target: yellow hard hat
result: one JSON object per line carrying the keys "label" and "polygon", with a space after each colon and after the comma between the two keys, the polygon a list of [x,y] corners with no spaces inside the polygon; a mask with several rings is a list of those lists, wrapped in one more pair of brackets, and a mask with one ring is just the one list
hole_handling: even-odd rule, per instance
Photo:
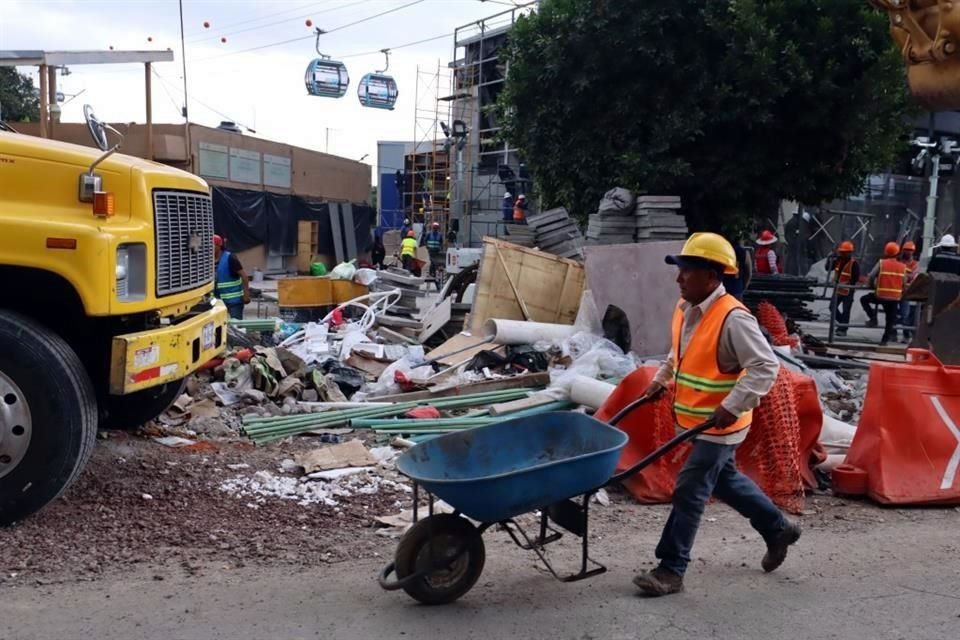
{"label": "yellow hard hat", "polygon": [[667,256],[665,260],[669,265],[684,266],[692,265],[683,258],[691,258],[708,261],[722,266],[726,275],[738,275],[738,270],[736,256],[733,246],[724,238],[718,234],[706,232],[698,232],[691,235],[684,245],[679,255]]}

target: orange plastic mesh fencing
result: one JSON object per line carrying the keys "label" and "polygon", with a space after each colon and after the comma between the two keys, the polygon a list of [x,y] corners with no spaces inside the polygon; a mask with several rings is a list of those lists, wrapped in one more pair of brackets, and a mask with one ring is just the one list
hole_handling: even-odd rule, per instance
{"label": "orange plastic mesh fencing", "polygon": [[797,337],[790,337],[785,319],[779,310],[772,304],[766,301],[761,301],[757,308],[757,316],[759,324],[769,332],[775,346],[796,346],[798,343]]}
{"label": "orange plastic mesh fencing", "polygon": [[[794,387],[796,374],[782,369],[773,387],[754,413],[753,424],[744,443],[737,449],[736,458],[739,469],[756,482],[761,489],[782,508],[793,513],[801,513],[804,506],[804,488],[801,470],[800,433],[801,427]],[[657,401],[634,411],[617,426],[631,437],[618,464],[618,472],[624,470],[676,435],[671,391]],[[665,503],[671,500],[676,477],[689,453],[690,445],[682,445],[623,482],[625,486],[641,503]],[[651,367],[642,367],[626,377],[595,415],[599,420],[606,421],[627,404],[641,395],[657,371]]]}

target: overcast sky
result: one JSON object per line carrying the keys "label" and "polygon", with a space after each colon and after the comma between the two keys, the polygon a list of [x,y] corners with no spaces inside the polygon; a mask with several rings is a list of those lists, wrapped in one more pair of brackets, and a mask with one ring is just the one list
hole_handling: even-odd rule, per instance
{"label": "overcast sky", "polygon": [[[415,129],[415,100],[418,67],[435,73],[439,63],[444,72],[453,55],[453,29],[510,8],[511,0],[324,0],[309,2],[302,0],[183,0],[191,121],[212,126],[227,118],[257,130],[257,136],[324,151],[329,127],[329,152],[357,160],[368,153],[367,163],[374,164],[377,140],[424,139],[424,131]],[[0,22],[0,50],[173,49],[175,62],[155,64],[153,107],[154,122],[181,122],[182,84],[178,0],[4,0]],[[99,117],[112,122],[144,122],[143,65],[79,65],[58,82],[69,101],[63,105],[62,122],[82,122],[82,104],[93,104]],[[307,96],[303,80],[306,65],[315,57],[314,40],[305,21],[329,31],[391,9],[398,10],[321,37],[321,51],[346,63],[352,81],[346,95],[340,100]],[[394,112],[360,107],[355,91],[362,74],[383,68],[384,55],[377,51],[444,34],[450,36],[393,51],[389,70],[399,84],[399,99]],[[297,38],[301,40],[248,52],[243,50]],[[32,74],[38,86],[36,68],[19,69]],[[85,91],[71,102],[69,95]],[[450,84],[445,80],[443,94]]]}

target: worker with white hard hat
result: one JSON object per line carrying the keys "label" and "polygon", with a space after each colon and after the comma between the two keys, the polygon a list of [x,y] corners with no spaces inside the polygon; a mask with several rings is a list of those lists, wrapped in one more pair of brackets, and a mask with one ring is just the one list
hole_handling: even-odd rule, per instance
{"label": "worker with white hard hat", "polygon": [[927,269],[928,272],[949,273],[949,274],[960,275],[960,255],[958,255],[958,243],[954,236],[950,234],[945,234],[937,245],[934,246],[934,252]]}

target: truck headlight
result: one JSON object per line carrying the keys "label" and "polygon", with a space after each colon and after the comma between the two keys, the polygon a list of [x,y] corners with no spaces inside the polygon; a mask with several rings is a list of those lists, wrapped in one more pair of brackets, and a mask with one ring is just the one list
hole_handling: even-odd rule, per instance
{"label": "truck headlight", "polygon": [[130,243],[117,246],[115,265],[115,283],[116,295],[119,300],[127,302],[144,300],[146,292],[146,245],[142,243]]}

